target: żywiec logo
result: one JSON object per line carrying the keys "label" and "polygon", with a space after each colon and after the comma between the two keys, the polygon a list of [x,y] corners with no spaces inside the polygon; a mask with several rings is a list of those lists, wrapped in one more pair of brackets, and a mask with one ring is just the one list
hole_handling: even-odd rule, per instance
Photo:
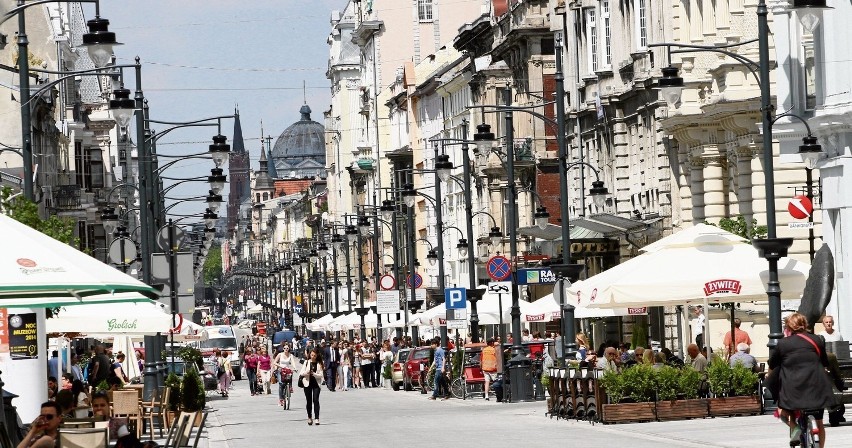
{"label": "\u017cywiec logo", "polygon": [[32,268],[36,266],[37,264],[33,260],[25,258],[20,258],[15,261],[21,266],[27,268]]}
{"label": "\u017cywiec logo", "polygon": [[126,319],[119,322],[117,319],[109,319],[107,322],[108,327],[108,331],[123,330],[135,330],[137,327],[137,320],[133,320],[131,321]]}
{"label": "\u017cywiec logo", "polygon": [[708,296],[715,294],[724,293],[740,294],[741,289],[741,285],[740,281],[731,279],[721,279],[705,283],[704,290],[705,295]]}
{"label": "\u017cywiec logo", "polygon": [[526,321],[531,322],[536,322],[543,321],[545,316],[545,314],[539,314],[535,315],[526,315]]}

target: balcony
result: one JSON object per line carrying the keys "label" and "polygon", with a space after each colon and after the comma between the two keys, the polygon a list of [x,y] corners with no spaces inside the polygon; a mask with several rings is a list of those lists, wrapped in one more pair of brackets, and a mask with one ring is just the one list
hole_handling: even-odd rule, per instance
{"label": "balcony", "polygon": [[80,207],[81,201],[81,190],[80,186],[75,184],[76,185],[60,185],[56,187],[56,192],[54,196],[54,204],[55,208],[68,210],[69,209],[76,209]]}

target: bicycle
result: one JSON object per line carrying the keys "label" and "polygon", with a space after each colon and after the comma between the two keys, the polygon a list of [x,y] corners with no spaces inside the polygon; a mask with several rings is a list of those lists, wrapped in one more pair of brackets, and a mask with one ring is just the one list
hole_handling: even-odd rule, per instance
{"label": "bicycle", "polygon": [[292,378],[292,370],[288,368],[280,368],[280,380],[284,388],[284,397],[282,401],[281,405],[284,410],[289,410],[291,402]]}
{"label": "bicycle", "polygon": [[790,446],[800,446],[803,448],[814,448],[820,446],[819,435],[819,430],[816,419],[812,413],[812,411],[797,411],[798,415],[796,419],[797,425],[800,435],[798,441],[792,440],[790,442]]}

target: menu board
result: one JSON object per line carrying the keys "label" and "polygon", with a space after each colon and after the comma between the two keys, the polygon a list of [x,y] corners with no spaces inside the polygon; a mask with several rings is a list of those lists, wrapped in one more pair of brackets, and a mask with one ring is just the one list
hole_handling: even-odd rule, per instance
{"label": "menu board", "polygon": [[38,359],[38,338],[37,317],[36,313],[23,313],[21,314],[12,314],[8,316],[8,341],[10,354],[13,360],[34,359]]}

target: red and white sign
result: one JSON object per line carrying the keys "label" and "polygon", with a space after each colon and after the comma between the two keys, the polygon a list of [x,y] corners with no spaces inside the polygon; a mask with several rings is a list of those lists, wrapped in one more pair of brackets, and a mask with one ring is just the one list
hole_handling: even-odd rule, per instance
{"label": "red and white sign", "polygon": [[731,279],[721,279],[705,283],[704,290],[705,295],[708,296],[715,294],[727,293],[734,294],[740,294],[741,289],[741,285],[740,281]]}
{"label": "red and white sign", "polygon": [[169,331],[176,334],[177,334],[181,332],[182,326],[184,319],[182,315],[177,313],[173,315],[172,323],[176,326]]}
{"label": "red and white sign", "polygon": [[382,290],[390,290],[394,289],[397,285],[396,280],[392,274],[386,274],[382,276],[381,275],[379,283]]}
{"label": "red and white sign", "polygon": [[797,195],[792,198],[788,204],[788,210],[791,216],[796,219],[807,219],[813,214],[813,205],[811,201],[807,196],[801,195]]}
{"label": "red and white sign", "polygon": [[525,320],[528,322],[543,322],[545,319],[545,314],[543,313],[541,314],[529,315],[525,315]]}

